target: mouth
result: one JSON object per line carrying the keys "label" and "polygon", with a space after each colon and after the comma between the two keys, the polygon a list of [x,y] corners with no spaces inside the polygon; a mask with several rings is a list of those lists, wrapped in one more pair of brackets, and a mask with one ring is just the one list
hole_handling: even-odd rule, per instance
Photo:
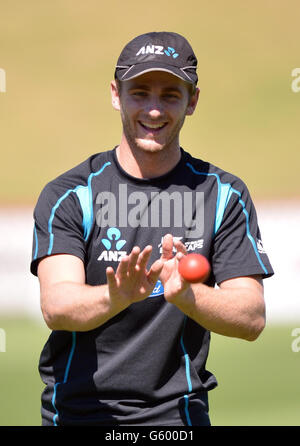
{"label": "mouth", "polygon": [[160,131],[162,129],[167,125],[167,122],[157,123],[150,123],[142,121],[139,121],[139,124],[147,131],[151,133],[155,133]]}

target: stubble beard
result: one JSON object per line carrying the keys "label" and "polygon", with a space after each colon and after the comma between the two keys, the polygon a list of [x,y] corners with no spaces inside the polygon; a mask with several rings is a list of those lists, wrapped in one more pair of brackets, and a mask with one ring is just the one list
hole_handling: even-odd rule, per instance
{"label": "stubble beard", "polygon": [[121,117],[123,126],[123,134],[129,147],[134,153],[141,152],[145,154],[149,153],[150,154],[159,153],[163,151],[166,152],[179,148],[179,134],[185,120],[185,114],[182,118],[178,123],[173,129],[171,133],[163,143],[157,142],[156,143],[155,138],[151,139],[142,139],[137,137],[136,133],[123,113],[121,113]]}

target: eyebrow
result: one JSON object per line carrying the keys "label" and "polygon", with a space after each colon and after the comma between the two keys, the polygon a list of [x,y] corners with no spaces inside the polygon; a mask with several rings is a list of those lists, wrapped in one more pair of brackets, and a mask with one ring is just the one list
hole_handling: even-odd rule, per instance
{"label": "eyebrow", "polygon": [[[149,91],[151,90],[151,86],[150,86],[146,84],[136,84],[129,88],[129,92],[130,91],[138,89]],[[163,91],[166,92],[177,92],[181,93],[182,92],[180,88],[175,86],[173,87],[163,87]]]}

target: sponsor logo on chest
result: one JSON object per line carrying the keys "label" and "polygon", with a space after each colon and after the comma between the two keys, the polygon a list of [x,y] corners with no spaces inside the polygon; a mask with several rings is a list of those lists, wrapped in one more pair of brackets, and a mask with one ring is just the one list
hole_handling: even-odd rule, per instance
{"label": "sponsor logo on chest", "polygon": [[101,241],[102,245],[107,249],[103,250],[97,260],[100,261],[110,261],[119,262],[123,256],[127,255],[127,251],[122,250],[122,249],[126,243],[126,240],[121,239],[121,232],[118,228],[112,227],[107,230],[107,238],[102,238]]}

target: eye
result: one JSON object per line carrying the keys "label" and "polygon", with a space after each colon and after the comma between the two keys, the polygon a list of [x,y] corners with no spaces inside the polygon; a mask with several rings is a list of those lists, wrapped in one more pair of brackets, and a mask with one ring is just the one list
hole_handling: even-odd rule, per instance
{"label": "eye", "polygon": [[179,94],[174,92],[175,93],[169,92],[171,93],[166,93],[164,94],[164,98],[168,100],[179,100],[180,98]]}
{"label": "eye", "polygon": [[132,91],[131,94],[132,96],[137,97],[145,97],[147,96],[147,92],[145,91],[139,90],[135,90],[137,91]]}

